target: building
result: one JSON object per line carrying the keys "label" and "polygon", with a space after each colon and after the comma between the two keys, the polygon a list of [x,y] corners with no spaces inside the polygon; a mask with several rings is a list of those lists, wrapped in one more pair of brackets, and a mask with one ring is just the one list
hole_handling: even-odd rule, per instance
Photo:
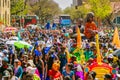
{"label": "building", "polygon": [[78,6],[82,5],[83,0],[73,0],[73,6]]}
{"label": "building", "polygon": [[111,2],[111,5],[113,9],[112,14],[113,14],[112,19],[114,24],[120,26],[120,1],[118,2]]}
{"label": "building", "polygon": [[5,24],[5,25],[10,26],[10,0],[0,0],[0,21]]}

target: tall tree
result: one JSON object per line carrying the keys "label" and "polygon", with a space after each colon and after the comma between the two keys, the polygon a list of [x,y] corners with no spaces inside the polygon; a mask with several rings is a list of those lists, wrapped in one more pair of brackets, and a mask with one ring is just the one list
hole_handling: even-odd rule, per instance
{"label": "tall tree", "polygon": [[82,4],[82,6],[78,6],[77,9],[74,7],[68,7],[62,12],[65,14],[69,14],[70,15],[72,20],[75,20],[79,18],[85,18],[86,14],[90,11],[89,5],[87,3],[83,3],[85,4]]}
{"label": "tall tree", "polygon": [[30,8],[31,12],[32,12],[39,16],[40,20],[43,21],[49,19],[50,19],[57,14],[59,14],[61,11],[57,3],[56,3],[52,0],[40,0],[34,4],[31,5],[31,10]]}
{"label": "tall tree", "polygon": [[28,0],[11,0],[11,15],[22,15],[27,14],[29,9],[28,10],[28,6],[26,2]]}
{"label": "tall tree", "polygon": [[94,12],[96,17],[97,17],[98,26],[100,26],[101,20],[105,18],[109,15],[111,15],[109,14],[113,11],[112,10],[110,3],[110,0],[88,0],[88,4],[89,3],[91,7],[91,11],[93,11]]}

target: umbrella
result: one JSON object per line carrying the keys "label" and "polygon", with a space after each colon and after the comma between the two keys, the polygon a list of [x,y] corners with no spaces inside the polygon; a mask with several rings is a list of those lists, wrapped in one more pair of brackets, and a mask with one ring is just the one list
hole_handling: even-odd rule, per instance
{"label": "umbrella", "polygon": [[18,48],[25,48],[23,47],[31,48],[29,47],[33,46],[28,43],[23,41],[18,41],[14,43],[14,47],[15,46]]}
{"label": "umbrella", "polygon": [[18,41],[19,40],[18,37],[14,37],[16,36],[8,38],[11,40]]}
{"label": "umbrella", "polygon": [[[73,34],[72,37],[77,37],[77,34]],[[85,35],[81,33],[81,37],[85,36]]]}
{"label": "umbrella", "polygon": [[14,32],[18,31],[18,29],[14,27],[6,27],[4,30],[4,32]]}
{"label": "umbrella", "polygon": [[12,40],[10,40],[12,41],[7,41],[6,44],[8,44],[15,45],[13,44],[18,41]]}

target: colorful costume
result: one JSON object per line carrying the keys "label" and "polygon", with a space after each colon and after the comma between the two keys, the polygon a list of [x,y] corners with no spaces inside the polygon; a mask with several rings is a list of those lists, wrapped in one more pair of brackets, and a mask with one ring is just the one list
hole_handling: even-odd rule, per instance
{"label": "colorful costume", "polygon": [[49,75],[51,79],[52,80],[62,80],[60,79],[62,75],[61,74],[59,70],[60,66],[60,63],[58,62],[54,62],[52,66],[52,68],[53,69],[49,70]]}
{"label": "colorful costume", "polygon": [[91,22],[87,22],[85,26],[85,33],[84,31],[85,36],[89,39],[94,36],[95,36],[95,35],[92,30],[97,30],[97,27],[95,23],[93,22],[89,23]]}

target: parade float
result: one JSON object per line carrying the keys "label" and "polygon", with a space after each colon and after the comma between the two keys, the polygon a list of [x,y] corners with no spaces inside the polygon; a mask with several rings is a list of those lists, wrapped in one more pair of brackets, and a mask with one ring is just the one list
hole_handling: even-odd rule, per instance
{"label": "parade float", "polygon": [[100,80],[104,80],[104,75],[107,74],[111,74],[112,75],[116,73],[116,70],[112,68],[112,67],[107,64],[102,62],[102,58],[100,53],[99,44],[99,36],[100,35],[96,34],[96,42],[97,56],[97,61],[86,67],[84,72],[86,73],[84,75],[86,79],[87,77],[87,73],[92,71],[96,72],[97,76],[96,74],[96,78],[98,78]]}
{"label": "parade float", "polygon": [[[112,68],[113,67],[108,64],[103,62],[99,47],[99,36],[97,33],[95,37],[96,37],[96,43],[95,43],[97,51],[97,55],[96,62],[95,60],[92,64],[85,66],[84,71],[84,79],[81,75],[82,80],[87,80],[88,75],[87,74],[87,73],[92,71],[96,72],[97,76],[96,74],[96,78],[98,78],[100,80],[104,80],[104,75],[106,74],[110,74],[114,77],[115,72],[116,74],[116,69]],[[81,30],[77,29],[77,42],[75,50],[73,51],[73,55],[76,56],[77,60],[76,58],[77,62],[78,65],[79,63],[83,65],[86,63],[86,58],[84,54],[84,51],[82,47],[82,40],[80,35],[80,31]],[[113,38],[113,40],[116,44],[117,47],[118,45],[117,46],[118,39],[116,42],[116,39],[114,40]],[[117,30],[116,32],[116,28],[115,31],[114,35],[116,36]],[[117,37],[113,37],[115,38]]]}

